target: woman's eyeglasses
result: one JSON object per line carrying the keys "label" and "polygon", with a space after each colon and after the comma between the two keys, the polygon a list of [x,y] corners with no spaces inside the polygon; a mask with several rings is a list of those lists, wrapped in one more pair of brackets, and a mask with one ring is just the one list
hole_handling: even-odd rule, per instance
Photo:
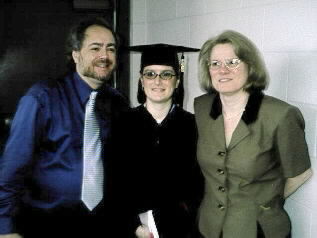
{"label": "woman's eyeglasses", "polygon": [[147,71],[142,74],[144,77],[145,78],[149,80],[153,80],[158,76],[163,80],[171,80],[175,75],[176,77],[176,74],[170,71],[164,71],[159,74],[155,73],[157,72],[151,71]]}
{"label": "woman's eyeglasses", "polygon": [[209,61],[208,62],[207,64],[211,70],[218,70],[224,65],[227,69],[232,70],[237,69],[242,61],[238,58],[234,58],[230,59],[227,59],[223,62],[217,60],[213,60]]}

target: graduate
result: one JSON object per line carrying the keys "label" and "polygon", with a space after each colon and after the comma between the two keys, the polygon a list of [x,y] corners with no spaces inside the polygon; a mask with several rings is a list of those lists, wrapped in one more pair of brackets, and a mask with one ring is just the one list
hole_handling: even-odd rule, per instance
{"label": "graduate", "polygon": [[182,108],[184,94],[183,83],[183,66],[179,63],[178,52],[195,52],[199,49],[163,44],[155,44],[129,47],[131,51],[141,52],[140,78],[138,84],[138,101],[140,105],[134,108],[121,121],[121,136],[119,132],[121,150],[120,163],[124,164],[125,184],[129,198],[129,206],[128,210],[131,217],[133,235],[140,237],[158,237],[162,238],[177,237],[199,237],[196,221],[196,215],[203,191],[203,178],[196,160],[196,151],[197,133],[194,115]]}

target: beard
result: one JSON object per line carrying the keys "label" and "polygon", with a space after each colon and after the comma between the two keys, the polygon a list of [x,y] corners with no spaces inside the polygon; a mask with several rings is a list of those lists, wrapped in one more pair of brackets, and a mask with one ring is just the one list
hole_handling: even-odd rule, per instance
{"label": "beard", "polygon": [[[104,82],[109,80],[115,68],[114,62],[112,60],[106,59],[100,59],[98,60],[93,62],[92,65],[88,66],[83,69],[83,76],[96,79],[96,80]],[[101,73],[96,72],[95,67],[101,67],[105,69],[105,72]]]}
{"label": "beard", "polygon": [[96,79],[96,80],[104,82],[108,80],[110,77],[111,73],[109,73],[106,75],[100,75],[95,72],[90,68],[87,68],[85,71],[84,69],[83,76]]}

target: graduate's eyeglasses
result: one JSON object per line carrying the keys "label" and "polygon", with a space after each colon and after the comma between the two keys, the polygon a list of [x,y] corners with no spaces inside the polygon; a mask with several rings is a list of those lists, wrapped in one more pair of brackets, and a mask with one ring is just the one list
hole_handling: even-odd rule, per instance
{"label": "graduate's eyeglasses", "polygon": [[230,59],[225,59],[225,61],[223,62],[216,60],[212,60],[207,62],[207,64],[211,70],[218,70],[224,65],[227,69],[232,70],[237,69],[242,61],[238,58],[234,58]]}
{"label": "graduate's eyeglasses", "polygon": [[147,71],[142,74],[144,78],[145,78],[149,80],[153,80],[158,76],[163,80],[170,80],[175,76],[177,75],[173,72],[169,71],[164,71],[159,74],[153,71]]}

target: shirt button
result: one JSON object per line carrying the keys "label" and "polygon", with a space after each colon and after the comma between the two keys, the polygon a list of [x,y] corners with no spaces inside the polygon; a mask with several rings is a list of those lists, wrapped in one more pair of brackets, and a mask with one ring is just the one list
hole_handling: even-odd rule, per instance
{"label": "shirt button", "polygon": [[225,210],[225,206],[221,204],[219,204],[218,207],[219,210],[224,211]]}
{"label": "shirt button", "polygon": [[219,186],[218,189],[219,191],[224,192],[227,190],[222,186]]}
{"label": "shirt button", "polygon": [[222,151],[219,151],[218,154],[220,156],[225,156],[226,152]]}
{"label": "shirt button", "polygon": [[223,175],[224,173],[225,172],[221,169],[217,169],[217,171],[219,175]]}

